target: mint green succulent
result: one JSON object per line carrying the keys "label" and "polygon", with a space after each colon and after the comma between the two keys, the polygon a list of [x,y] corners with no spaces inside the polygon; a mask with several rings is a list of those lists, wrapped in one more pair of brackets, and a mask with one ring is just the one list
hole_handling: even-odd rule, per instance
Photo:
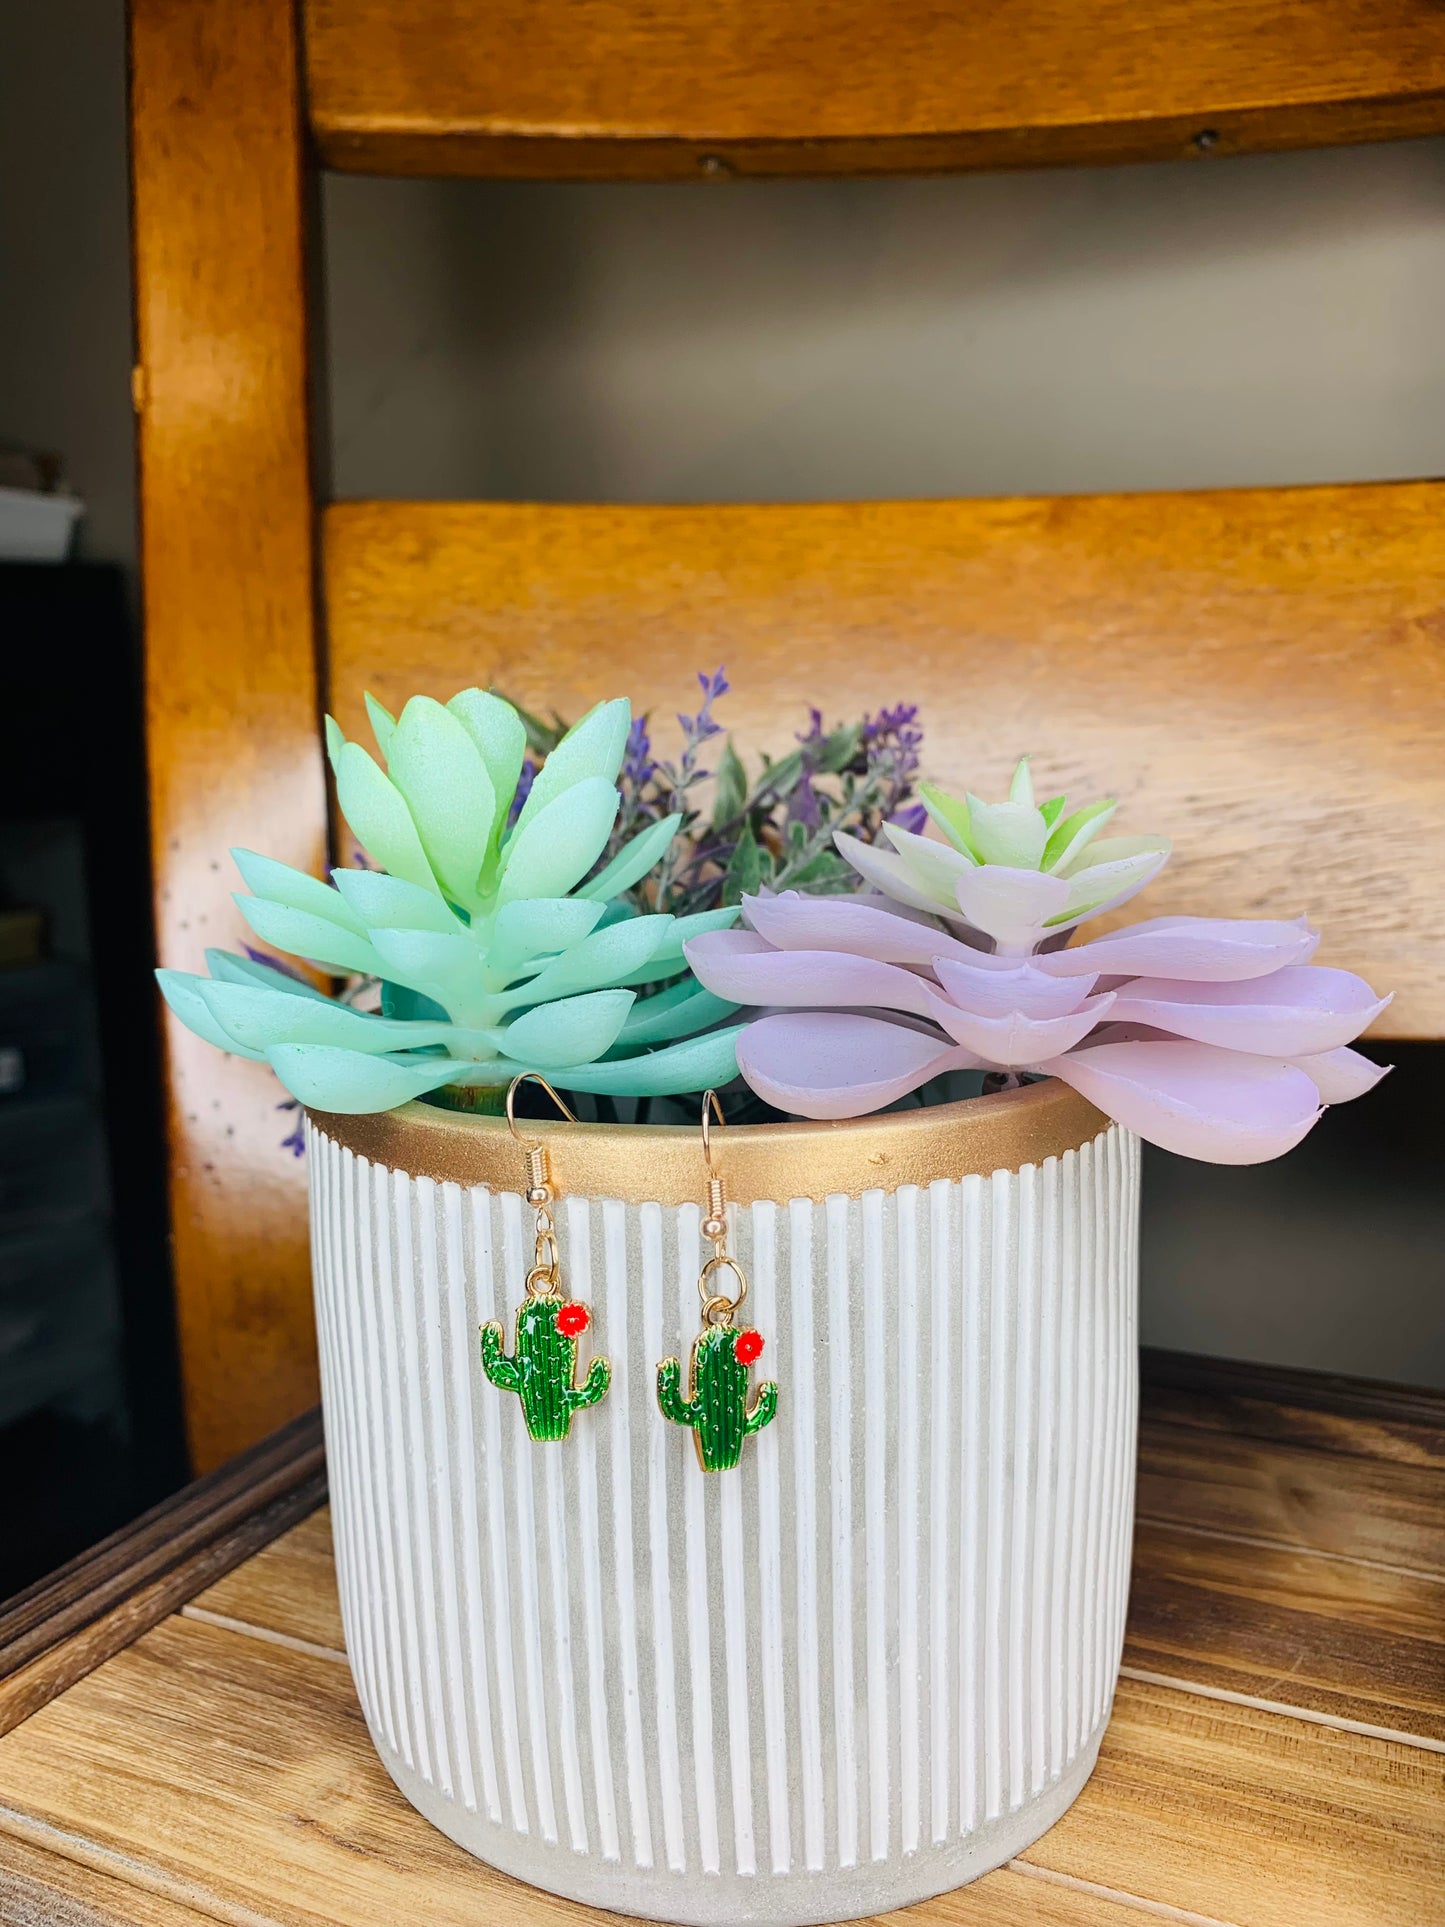
{"label": "mint green succulent", "polygon": [[381,980],[381,1012],[357,1009],[262,961],[208,950],[209,978],[166,969],[156,973],[168,1004],[189,1028],[227,1052],[268,1061],[288,1091],[308,1107],[342,1113],[380,1112],[429,1093],[462,1108],[488,1108],[518,1073],[537,1070],[574,1091],[631,1096],[697,1091],[733,1078],[738,1027],[716,1028],[737,1009],[698,986],[681,949],[690,937],[734,922],[735,908],[686,917],[639,913],[623,895],[658,864],[680,824],[678,816],[648,826],[596,872],[619,811],[618,775],[631,721],[626,700],[598,704],[549,753],[512,821],[527,739],[521,718],[508,702],[473,688],[444,704],[418,695],[394,718],[368,695],[367,706],[385,768],[327,718],[327,738],[341,812],[375,868],[336,869],[330,884],[247,850],[232,853],[250,893],[235,900],[260,941],[331,971]]}

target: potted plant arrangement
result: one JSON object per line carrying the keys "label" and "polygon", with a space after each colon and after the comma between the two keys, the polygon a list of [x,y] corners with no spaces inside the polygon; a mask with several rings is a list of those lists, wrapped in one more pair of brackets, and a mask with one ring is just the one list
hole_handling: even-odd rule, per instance
{"label": "potted plant arrangement", "polygon": [[[159,973],[175,1015],[220,1048],[267,1061],[305,1111],[326,1432],[346,1644],[371,1737],[399,1788],[441,1829],[487,1862],[562,1896],[673,1922],[830,1922],[891,1909],[959,1885],[1022,1851],[1075,1799],[1094,1763],[1118,1675],[1132,1531],[1139,1139],[1225,1163],[1273,1158],[1383,1073],[1348,1045],[1384,1006],[1357,976],[1309,963],[1317,938],[1305,922],[1162,917],[1076,942],[1076,926],[1142,891],[1170,853],[1163,837],[1105,837],[1114,805],[1036,801],[1027,760],[1001,803],[918,784],[920,734],[911,709],[808,732],[750,775],[715,718],[720,671],[668,763],[622,701],[555,728],[480,690],[371,713],[382,761],[329,727],[339,807],[365,854],[326,882],[241,851],[242,913],[268,952],[212,953],[210,978]],[[284,951],[349,981],[331,996],[280,960]]]}

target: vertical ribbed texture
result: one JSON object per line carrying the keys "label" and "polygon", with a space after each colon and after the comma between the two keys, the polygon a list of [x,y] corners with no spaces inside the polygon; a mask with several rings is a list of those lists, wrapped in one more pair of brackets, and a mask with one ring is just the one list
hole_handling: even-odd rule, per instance
{"label": "vertical ribbed texture", "polygon": [[471,1820],[478,1851],[523,1835],[562,1858],[590,1854],[667,1892],[702,1878],[764,1883],[925,1860],[1046,1794],[1095,1740],[1112,1698],[1123,1634],[1134,1491],[1138,1142],[1114,1126],[1079,1151],[1014,1174],[736,1211],[734,1247],[752,1282],[748,1315],[767,1343],[755,1376],[779,1381],[778,1419],[746,1444],[737,1472],[704,1475],[687,1431],[664,1422],[654,1399],[657,1360],[687,1355],[697,1328],[698,1210],[569,1198],[558,1231],[567,1292],[593,1306],[578,1377],[593,1349],[612,1359],[611,1391],[555,1445],[528,1441],[519,1407],[481,1373],[477,1327],[498,1316],[510,1332],[524,1274],[526,1216],[519,1199],[383,1172],[310,1131],[313,1248],[340,1594],[356,1686],[378,1747]]}

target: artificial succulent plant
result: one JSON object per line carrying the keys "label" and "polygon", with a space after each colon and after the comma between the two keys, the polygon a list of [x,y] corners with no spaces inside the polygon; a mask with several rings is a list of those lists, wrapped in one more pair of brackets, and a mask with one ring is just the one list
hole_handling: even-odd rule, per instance
{"label": "artificial succulent plant", "polygon": [[525,785],[526,729],[516,709],[494,694],[469,688],[443,704],[418,695],[394,718],[368,695],[367,704],[382,763],[328,720],[327,736],[339,807],[372,866],[335,869],[329,883],[248,851],[232,852],[251,894],[236,901],[261,942],[328,970],[379,982],[380,1009],[362,1010],[255,956],[208,950],[209,977],[158,971],[163,994],[182,1023],[225,1051],[268,1061],[293,1098],[332,1112],[382,1112],[423,1095],[463,1108],[495,1108],[511,1079],[530,1069],[573,1091],[637,1097],[700,1090],[735,1076],[733,1007],[693,981],[681,949],[685,939],[733,923],[732,907],[686,917],[641,912],[628,894],[664,857],[681,821],[676,814],[652,822],[605,857],[621,804],[617,784],[632,721],[626,700],[599,704],[563,735]]}
{"label": "artificial succulent plant", "polygon": [[1030,1075],[1058,1076],[1117,1120],[1167,1149],[1215,1162],[1254,1163],[1279,1155],[1301,1140],[1327,1105],[1368,1091],[1384,1071],[1348,1045],[1387,1005],[1354,973],[1308,964],[1319,938],[1306,922],[1162,916],[1065,948],[1074,925],[1133,896],[1168,859],[1164,838],[1093,841],[1115,806],[1105,802],[1068,815],[1062,797],[1036,807],[1026,758],[1003,805],[956,799],[924,785],[925,803],[946,842],[888,828],[892,852],[839,837],[839,849],[879,894],[823,900],[790,892],[744,898],[746,929],[699,934],[685,948],[698,980],[722,999],[764,1009],[738,1040],[738,1066],[754,1092],[784,1111],[811,1118],[855,1117],[895,1102],[946,1071],[983,1069],[1005,1085]]}

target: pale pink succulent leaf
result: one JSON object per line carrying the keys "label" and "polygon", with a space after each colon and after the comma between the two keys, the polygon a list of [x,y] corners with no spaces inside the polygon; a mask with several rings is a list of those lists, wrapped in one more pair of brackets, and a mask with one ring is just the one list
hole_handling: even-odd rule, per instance
{"label": "pale pink succulent leaf", "polygon": [[779,949],[832,949],[891,963],[929,966],[936,955],[970,959],[981,955],[939,928],[853,897],[808,897],[792,891],[773,896],[743,897],[743,913],[750,927]]}
{"label": "pale pink succulent leaf", "polygon": [[868,1114],[898,1100],[944,1070],[978,1067],[976,1057],[939,1036],[874,1017],[834,1011],[809,1011],[765,1016],[748,1026],[738,1041],[738,1065],[748,1085],[769,1103],[798,1116],[817,1119],[847,1118]]}
{"label": "pale pink succulent leaf", "polygon": [[699,982],[715,995],[737,1004],[757,1006],[882,1006],[934,1018],[946,1002],[926,980],[896,965],[835,951],[786,951],[772,948],[749,932],[717,931],[692,940],[685,952]]}
{"label": "pale pink succulent leaf", "polygon": [[1372,1089],[1394,1067],[1378,1065],[1358,1051],[1348,1048],[1291,1058],[1291,1062],[1314,1081],[1322,1102],[1329,1105],[1350,1101]]}
{"label": "pale pink succulent leaf", "polygon": [[1148,920],[1069,948],[1040,955],[1032,960],[1038,969],[1057,976],[1094,973],[1108,975],[1155,975],[1196,982],[1230,982],[1259,977],[1285,966],[1305,962],[1315,951],[1320,937],[1303,918],[1291,921],[1168,916]]}
{"label": "pale pink succulent leaf", "polygon": [[1113,1000],[1111,993],[1089,999],[1078,1012],[1049,1018],[1031,1018],[1016,1012],[1000,1017],[985,1017],[952,1005],[943,1005],[934,1012],[937,1021],[955,1041],[976,1052],[989,1065],[999,1068],[1027,1068],[1076,1048],[1109,1012]]}
{"label": "pale pink succulent leaf", "polygon": [[1300,1142],[1321,1114],[1318,1089],[1305,1072],[1287,1063],[1196,1042],[1169,1041],[1106,1043],[1040,1063],[1038,1068],[1067,1082],[1103,1112],[1156,1145],[1177,1154],[1223,1164],[1252,1164],[1278,1157]]}
{"label": "pale pink succulent leaf", "polygon": [[1063,912],[1071,890],[1068,881],[1032,870],[990,864],[956,878],[953,891],[960,911],[972,926],[993,938],[1003,948],[1017,952],[1028,950],[1037,941],[1050,918]]}
{"label": "pale pink succulent leaf", "polygon": [[1391,1001],[1377,998],[1368,984],[1352,972],[1312,965],[1288,966],[1263,977],[1232,983],[1190,983],[1149,976],[1128,982],[1119,991],[1113,1014],[1117,1022],[1140,1023],[1200,1042],[1276,1058],[1290,1058],[1335,1050],[1351,1042]]}
{"label": "pale pink succulent leaf", "polygon": [[908,906],[937,915],[953,914],[953,903],[931,895],[903,858],[896,853],[863,843],[859,838],[839,831],[834,838],[836,849],[859,875],[882,892]]}
{"label": "pale pink succulent leaf", "polygon": [[1016,1013],[1035,1019],[1067,1015],[1080,1008],[1097,981],[1093,975],[1063,977],[1047,975],[1030,961],[1004,960],[1004,967],[998,967],[1000,960],[991,957],[983,964],[960,960],[954,953],[936,953],[928,960],[952,1002],[981,1016],[1005,1016]]}

